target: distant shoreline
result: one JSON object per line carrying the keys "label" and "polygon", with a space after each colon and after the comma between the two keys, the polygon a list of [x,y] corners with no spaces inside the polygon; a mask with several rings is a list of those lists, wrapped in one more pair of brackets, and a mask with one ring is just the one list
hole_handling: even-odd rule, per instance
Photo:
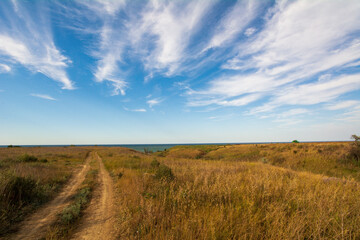
{"label": "distant shoreline", "polygon": [[[92,147],[96,146],[101,147],[124,147],[132,149],[143,152],[147,150],[155,152],[158,151],[163,151],[172,147],[178,146],[182,146],[193,145],[193,146],[200,145],[239,145],[262,144],[281,144],[292,143],[290,142],[245,142],[241,143],[185,143],[163,144],[71,144],[37,145],[0,145],[0,148],[7,148],[8,146],[17,147],[73,147]],[[351,142],[350,140],[348,141],[303,141],[299,143],[326,143],[347,142]]]}
{"label": "distant shoreline", "polygon": [[[291,141],[289,142],[248,142],[220,143],[173,143],[145,144],[45,144],[36,144],[32,145],[30,144],[20,145],[16,144],[0,145],[0,147],[7,147],[11,145],[21,147],[53,147],[74,146],[103,146],[107,147],[136,146],[149,146],[170,145],[175,145],[173,146],[182,145],[232,145],[253,144],[275,144],[292,143]],[[300,141],[299,143],[327,143],[346,142],[352,142],[352,140],[336,140],[334,141]]]}

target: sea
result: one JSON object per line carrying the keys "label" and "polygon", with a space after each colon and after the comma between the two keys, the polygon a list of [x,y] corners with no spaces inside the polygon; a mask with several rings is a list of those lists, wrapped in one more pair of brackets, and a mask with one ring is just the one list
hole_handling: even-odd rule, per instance
{"label": "sea", "polygon": [[[54,147],[75,146],[94,146],[115,147],[124,147],[136,150],[141,152],[150,151],[154,152],[161,151],[171,148],[175,146],[184,145],[182,146],[189,145],[224,145],[245,144],[261,144],[282,143],[290,143],[288,142],[249,142],[243,143],[245,142],[241,143],[191,143],[169,144],[90,144],[68,145],[15,145],[13,146],[24,147]],[[308,142],[323,142],[321,141],[303,141],[303,143]],[[2,147],[8,147],[8,145],[0,145],[0,149]],[[339,142],[337,141],[326,141],[329,142]]]}
{"label": "sea", "polygon": [[[124,147],[132,149],[138,151],[143,152],[148,151],[155,152],[159,151],[163,151],[175,146],[184,145],[218,145],[235,144],[233,143],[200,143],[192,144],[194,143],[187,144],[183,143],[185,144],[89,144],[69,145],[12,145],[15,147],[54,147],[75,146],[94,146],[115,147]],[[8,147],[8,145],[0,145],[0,149],[2,147]]]}

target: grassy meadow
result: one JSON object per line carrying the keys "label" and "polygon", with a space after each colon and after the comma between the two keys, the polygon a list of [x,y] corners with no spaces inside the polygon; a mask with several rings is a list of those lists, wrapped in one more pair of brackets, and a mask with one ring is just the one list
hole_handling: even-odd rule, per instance
{"label": "grassy meadow", "polygon": [[120,239],[360,239],[360,233],[360,176],[358,163],[346,157],[351,147],[350,143],[292,143],[288,144],[264,144],[209,146],[178,146],[162,152],[146,154],[124,149],[103,149],[99,151],[116,184],[118,209],[118,227]]}
{"label": "grassy meadow", "polygon": [[36,147],[32,148],[14,147],[9,148],[0,148],[0,236],[15,229],[17,223],[24,219],[25,216],[53,198],[56,194],[67,181],[75,168],[79,167],[83,162],[89,150],[85,148],[69,147]]}
{"label": "grassy meadow", "polygon": [[[53,197],[82,163],[90,150],[99,154],[113,179],[116,193],[117,235],[118,239],[360,239],[360,164],[356,157],[360,146],[347,142],[335,142],[333,143],[304,143],[270,144],[179,146],[153,153],[142,153],[131,149],[116,147],[0,148],[0,215],[0,236],[26,215]],[[93,166],[84,183],[74,198],[73,203],[59,215],[59,219],[48,232],[47,239],[69,239],[82,210],[87,206],[95,180],[97,172]]]}

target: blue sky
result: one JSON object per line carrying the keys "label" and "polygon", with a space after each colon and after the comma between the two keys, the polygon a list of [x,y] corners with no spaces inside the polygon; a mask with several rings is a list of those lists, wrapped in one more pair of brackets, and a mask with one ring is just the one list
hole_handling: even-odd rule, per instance
{"label": "blue sky", "polygon": [[349,140],[351,134],[360,134],[360,0],[289,1],[265,1],[255,0],[233,1],[207,0],[141,1],[111,0],[38,1],[2,0],[0,4],[0,144],[91,144],[257,142],[291,141]]}

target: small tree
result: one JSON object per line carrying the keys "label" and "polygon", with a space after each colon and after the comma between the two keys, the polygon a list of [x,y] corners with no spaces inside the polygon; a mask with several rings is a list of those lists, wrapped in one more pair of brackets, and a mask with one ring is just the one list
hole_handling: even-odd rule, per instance
{"label": "small tree", "polygon": [[297,140],[293,140],[292,143],[299,143],[299,141]]}
{"label": "small tree", "polygon": [[354,134],[354,135],[351,136],[351,138],[355,140],[356,143],[358,143],[360,139],[360,137]]}
{"label": "small tree", "polygon": [[348,158],[355,160],[358,164],[360,161],[360,137],[354,134],[350,137],[355,140],[351,145],[351,147],[349,151]]}

